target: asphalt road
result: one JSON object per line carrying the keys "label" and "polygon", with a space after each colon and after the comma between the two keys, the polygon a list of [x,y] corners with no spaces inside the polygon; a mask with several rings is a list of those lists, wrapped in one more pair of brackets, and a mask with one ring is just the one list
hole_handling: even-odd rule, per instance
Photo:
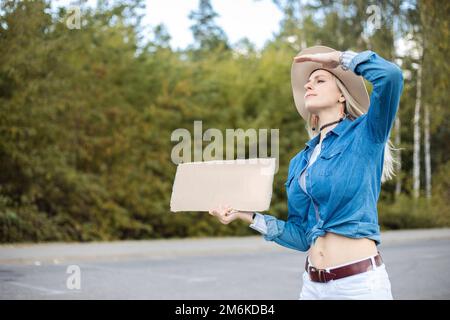
{"label": "asphalt road", "polygon": [[[0,299],[195,299],[257,299],[297,299],[302,285],[301,275],[306,257],[305,253],[284,248],[258,237],[112,242],[110,243],[22,245],[0,245]],[[447,275],[450,265],[450,229],[387,232],[382,234],[383,244],[379,247],[389,274],[395,299],[450,299],[450,279]],[[67,273],[68,267],[75,265],[79,272]],[[80,289],[70,287],[79,283]],[[80,281],[72,281],[67,285],[68,278]]]}

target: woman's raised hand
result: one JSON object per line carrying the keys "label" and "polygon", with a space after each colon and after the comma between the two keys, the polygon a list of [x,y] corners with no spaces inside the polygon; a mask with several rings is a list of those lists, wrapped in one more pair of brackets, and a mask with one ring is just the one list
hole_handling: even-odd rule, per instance
{"label": "woman's raised hand", "polygon": [[335,51],[326,53],[306,54],[298,56],[297,56],[293,58],[295,62],[299,62],[310,61],[314,62],[321,63],[324,68],[328,68],[330,69],[335,68],[340,65],[339,64],[339,60],[341,53],[340,51]]}

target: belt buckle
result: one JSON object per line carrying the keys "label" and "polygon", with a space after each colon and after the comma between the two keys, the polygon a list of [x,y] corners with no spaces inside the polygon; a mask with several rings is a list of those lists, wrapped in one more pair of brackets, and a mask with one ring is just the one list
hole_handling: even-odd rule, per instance
{"label": "belt buckle", "polygon": [[324,277],[326,270],[322,269],[317,269],[318,273],[319,281],[323,283],[327,282],[326,279],[325,275]]}
{"label": "belt buckle", "polygon": [[327,269],[319,269],[312,266],[308,266],[308,272],[310,275],[311,278],[311,274],[309,273],[316,272],[317,272],[318,276],[318,278],[319,282],[324,283],[328,282],[327,278],[326,277],[326,273],[329,273],[325,270]]}

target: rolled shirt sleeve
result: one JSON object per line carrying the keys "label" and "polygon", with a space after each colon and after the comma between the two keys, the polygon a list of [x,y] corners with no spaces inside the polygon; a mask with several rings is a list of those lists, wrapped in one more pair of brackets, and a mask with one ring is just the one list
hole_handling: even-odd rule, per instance
{"label": "rolled shirt sleeve", "polygon": [[264,235],[268,234],[267,233],[267,225],[266,223],[263,215],[257,212],[255,212],[255,217],[253,223],[249,226],[253,229],[259,232]]}
{"label": "rolled shirt sleeve", "polygon": [[302,251],[307,251],[309,247],[305,238],[303,231],[299,230],[299,226],[292,222],[292,218],[286,222],[269,215],[264,215],[255,211],[255,217],[253,223],[249,226],[253,229],[261,233],[266,241],[273,241],[282,246],[292,249]]}
{"label": "rolled shirt sleeve", "polygon": [[353,59],[358,53],[353,51],[347,50],[349,51],[344,51],[342,54],[342,64],[345,69],[350,69],[350,65]]}

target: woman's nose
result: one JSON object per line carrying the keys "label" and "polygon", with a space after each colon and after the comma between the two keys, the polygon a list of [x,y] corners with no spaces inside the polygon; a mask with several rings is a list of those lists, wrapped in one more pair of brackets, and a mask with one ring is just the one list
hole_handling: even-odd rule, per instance
{"label": "woman's nose", "polygon": [[305,90],[309,90],[308,89],[312,90],[312,86],[310,82],[307,82],[304,86]]}

